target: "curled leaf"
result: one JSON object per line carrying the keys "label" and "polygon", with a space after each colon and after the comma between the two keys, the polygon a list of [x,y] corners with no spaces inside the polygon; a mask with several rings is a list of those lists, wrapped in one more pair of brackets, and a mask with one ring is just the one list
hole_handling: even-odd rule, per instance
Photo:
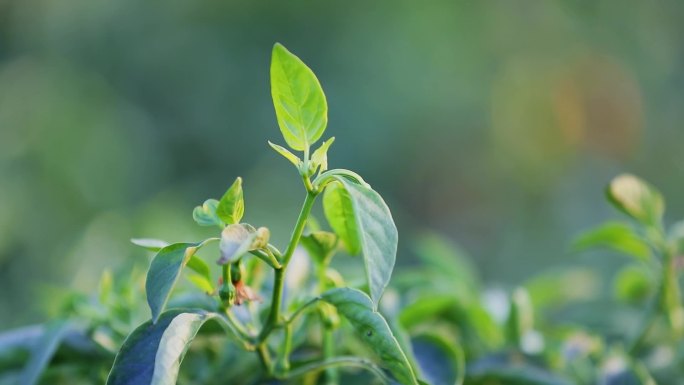
{"label": "curled leaf", "polygon": [[638,221],[647,225],[659,225],[664,212],[664,201],[660,192],[648,183],[641,179],[631,174],[623,174],[614,178],[610,183],[607,189],[607,195],[609,200],[617,208]]}
{"label": "curled leaf", "polygon": [[244,203],[242,185],[242,180],[239,176],[222,197],[218,204],[216,211],[217,216],[225,223],[229,225],[239,223],[243,216],[244,212]]}
{"label": "curled leaf", "polygon": [[200,206],[195,207],[193,211],[193,218],[195,222],[202,226],[214,226],[214,225],[222,227],[223,223],[217,214],[217,208],[219,204],[218,200],[212,199],[208,199]]}

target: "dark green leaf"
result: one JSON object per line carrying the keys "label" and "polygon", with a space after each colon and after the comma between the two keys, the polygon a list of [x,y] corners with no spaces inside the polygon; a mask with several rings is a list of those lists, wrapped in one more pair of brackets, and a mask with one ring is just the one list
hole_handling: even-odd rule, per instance
{"label": "dark green leaf", "polygon": [[54,354],[70,327],[69,321],[59,320],[50,323],[45,326],[45,331],[35,345],[31,348],[30,355],[30,359],[22,372],[19,383],[23,385],[32,385],[37,384],[43,372],[48,365]]}
{"label": "dark green leaf", "polygon": [[382,315],[374,310],[374,304],[366,294],[358,290],[349,288],[338,288],[322,294],[322,300],[336,307],[340,313],[351,323],[361,338],[380,358],[386,367],[400,383],[414,385],[418,382],[407,358]]}
{"label": "dark green leaf", "polygon": [[239,223],[243,216],[244,212],[244,202],[242,186],[242,180],[239,176],[222,197],[217,206],[216,211],[217,216],[227,225]]}
{"label": "dark green leaf", "polygon": [[214,225],[222,227],[223,226],[223,222],[217,214],[217,208],[219,204],[218,200],[213,199],[209,199],[204,202],[202,206],[197,206],[193,211],[193,218],[199,225],[204,226],[214,226]]}
{"label": "dark green leaf", "polygon": [[648,183],[633,175],[629,174],[623,174],[616,177],[612,180],[607,188],[607,196],[610,202],[614,204],[617,208],[638,221],[647,225],[659,225],[662,219],[665,207],[664,201],[660,192]]}
{"label": "dark green leaf", "polygon": [[645,261],[650,258],[650,250],[648,245],[642,238],[637,235],[631,227],[626,224],[619,222],[608,222],[586,232],[577,237],[572,246],[574,251],[582,251],[600,247],[605,247],[635,257],[640,260]]}
{"label": "dark green leaf", "polygon": [[209,240],[199,243],[176,243],[163,248],[156,254],[152,261],[147,274],[146,285],[146,290],[147,300],[151,310],[153,322],[156,322],[159,316],[164,309],[174,286],[177,282],[183,268],[190,260],[199,248],[203,246]]}
{"label": "dark green leaf", "polygon": [[130,334],[124,343],[115,360],[107,381],[107,385],[175,385],[181,363],[188,348],[201,326],[209,320],[220,316],[202,311],[176,310],[171,310],[161,314],[157,323],[149,321],[141,325]]}
{"label": "dark green leaf", "polygon": [[322,136],[327,124],[327,102],[319,81],[311,70],[296,56],[290,52],[282,45],[277,43],[273,48],[270,71],[271,81],[271,93],[279,126],[285,140],[290,147],[299,151],[303,151],[316,142]]}
{"label": "dark green leaf", "polygon": [[449,341],[436,333],[430,333],[428,332],[412,338],[411,342],[415,356],[421,368],[423,374],[431,385],[462,385],[465,374],[464,352],[453,341]]}
{"label": "dark green leaf", "polygon": [[[366,184],[356,182],[341,176],[334,176],[340,185],[334,183],[325,188],[343,188],[348,199],[346,206],[350,203],[353,211],[353,222],[348,220],[345,231],[350,232],[355,230],[362,253],[371,297],[376,307],[389,281],[395,264],[398,239],[398,233],[389,209],[379,194]],[[348,216],[346,210],[343,215]],[[355,226],[349,226],[351,222]]]}

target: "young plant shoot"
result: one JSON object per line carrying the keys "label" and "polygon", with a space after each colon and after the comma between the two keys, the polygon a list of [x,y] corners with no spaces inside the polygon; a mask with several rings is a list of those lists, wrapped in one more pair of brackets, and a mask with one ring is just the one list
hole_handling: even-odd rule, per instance
{"label": "young plant shoot", "polygon": [[[226,335],[226,343],[258,358],[263,368],[262,380],[273,379],[287,380],[316,374],[329,385],[339,384],[345,366],[366,369],[380,383],[420,384],[415,371],[387,322],[377,310],[378,304],[389,281],[395,264],[398,236],[390,211],[380,195],[356,173],[343,169],[328,169],[327,153],[334,141],[332,137],[322,142],[328,119],[328,105],[321,86],[311,69],[282,45],[274,44],[270,68],[271,92],[278,125],[288,148],[269,142],[270,146],[294,165],[305,190],[303,203],[286,246],[278,247],[270,242],[269,228],[242,222],[245,206],[241,178],[237,177],[220,200],[209,199],[193,210],[193,218],[199,225],[216,227],[216,236],[197,242],[167,244],[161,241],[142,239],[133,242],[156,252],[147,273],[146,294],[152,318],[134,330],[125,341],[116,358],[107,381],[107,385],[170,385],[176,383],[181,363],[194,337],[206,323],[219,324]],[[306,292],[304,296],[286,291],[286,274],[299,246],[309,255],[315,269],[313,291]],[[186,274],[192,283],[212,297],[217,305],[213,308],[192,309],[168,306],[179,277]],[[360,254],[365,270],[364,291],[346,285],[338,272],[330,267],[331,259],[340,247],[352,255]],[[340,328],[340,318],[344,319],[368,351],[374,353],[372,358],[339,355],[335,343],[336,335],[348,329]],[[296,337],[313,323],[321,330],[316,357],[298,361],[292,358]],[[332,232],[322,231],[307,225],[313,206],[320,200]],[[210,245],[217,246],[214,261],[199,258],[198,251]],[[221,277],[212,277],[210,262],[221,266]],[[253,278],[265,270],[270,272],[270,277],[264,281]],[[264,311],[257,310],[259,300]]]}

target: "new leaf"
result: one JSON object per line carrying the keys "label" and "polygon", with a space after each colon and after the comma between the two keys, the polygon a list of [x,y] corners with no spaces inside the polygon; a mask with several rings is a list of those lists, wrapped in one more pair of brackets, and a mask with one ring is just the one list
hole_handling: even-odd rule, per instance
{"label": "new leaf", "polygon": [[271,92],[278,124],[285,140],[291,148],[300,151],[307,149],[321,137],[327,125],[327,102],[319,81],[311,70],[297,57],[280,44],[276,43],[273,48],[270,71],[271,81]]}

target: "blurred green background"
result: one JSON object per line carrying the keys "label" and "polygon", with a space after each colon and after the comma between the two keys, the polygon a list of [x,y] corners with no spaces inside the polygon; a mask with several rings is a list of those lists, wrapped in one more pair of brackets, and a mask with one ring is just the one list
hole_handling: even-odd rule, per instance
{"label": "blurred green background", "polygon": [[147,266],[147,254],[129,244],[129,237],[155,237],[171,241],[198,240],[208,232],[192,222],[191,209],[208,197],[218,198],[238,175],[245,177],[246,221],[271,227],[277,245],[286,240],[304,194],[293,167],[267,147],[267,139],[282,144],[270,99],[268,69],[272,44],[279,40],[313,68],[323,85],[331,109],[327,136],[338,137],[330,152],[330,165],[360,172],[387,200],[401,233],[399,264],[412,263],[411,236],[432,228],[464,246],[474,257],[487,281],[513,285],[532,273],[551,266],[583,263],[566,251],[569,240],[580,230],[615,215],[601,197],[604,184],[615,174],[630,170],[660,187],[667,198],[670,221],[684,214],[684,149],[684,1],[386,1],[249,1],[19,0],[0,3],[0,330],[45,319],[63,290],[93,291],[104,267]]}

